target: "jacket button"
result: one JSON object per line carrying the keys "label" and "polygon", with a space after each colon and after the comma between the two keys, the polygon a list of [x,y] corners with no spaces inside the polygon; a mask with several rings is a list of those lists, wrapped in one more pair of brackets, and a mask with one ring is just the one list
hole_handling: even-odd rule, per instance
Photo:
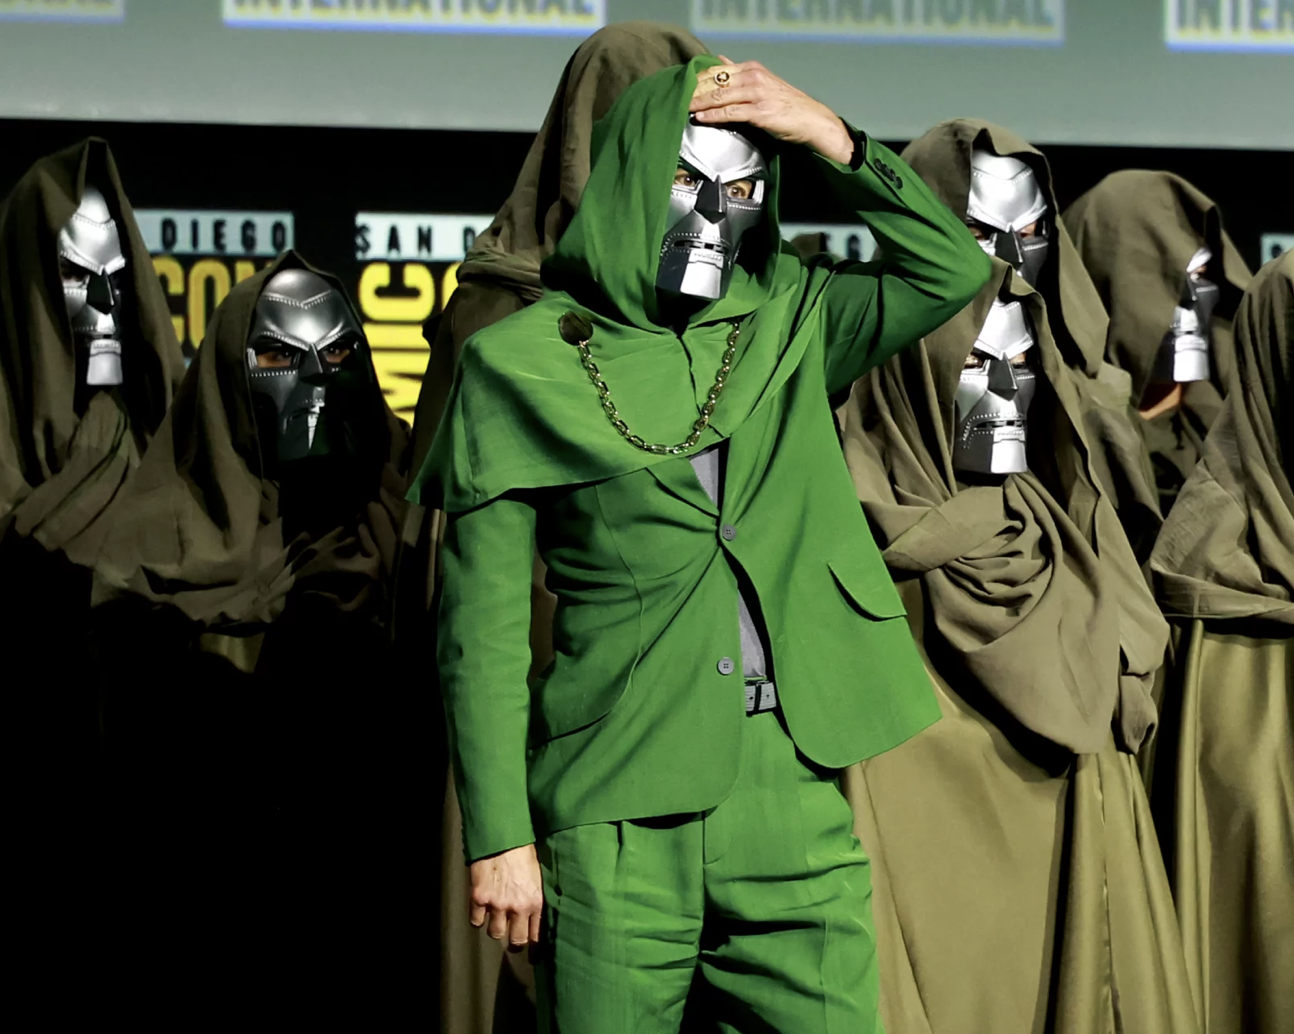
{"label": "jacket button", "polygon": [[723,524],[720,530],[720,534],[725,541],[732,542],[737,536],[737,529],[732,524]]}
{"label": "jacket button", "polygon": [[718,670],[721,675],[731,675],[735,670],[735,663],[730,657],[724,657],[719,660],[717,666]]}

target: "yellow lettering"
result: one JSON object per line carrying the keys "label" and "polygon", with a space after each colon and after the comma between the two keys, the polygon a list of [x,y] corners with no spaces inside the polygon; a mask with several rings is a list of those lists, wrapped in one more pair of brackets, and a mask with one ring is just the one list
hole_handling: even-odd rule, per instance
{"label": "yellow lettering", "polygon": [[[168,295],[174,297],[183,297],[186,281],[182,265],[172,256],[155,256],[153,260],[154,269]],[[185,329],[185,316],[172,314],[171,318],[177,342],[182,345],[184,341]]]}
{"label": "yellow lettering", "polygon": [[212,311],[228,296],[231,284],[229,268],[222,262],[214,259],[202,259],[195,263],[189,274],[188,297],[188,314],[191,339],[194,347],[199,346],[205,334],[208,314],[207,303],[207,288],[209,283],[213,289]]}
{"label": "yellow lettering", "polygon": [[255,264],[252,260],[236,260],[234,270],[234,283],[240,283],[254,275],[256,271]]}
{"label": "yellow lettering", "polygon": [[365,316],[380,321],[420,323],[430,315],[435,305],[435,289],[430,270],[420,263],[405,263],[402,268],[402,288],[415,293],[413,297],[401,297],[381,296],[378,292],[391,287],[391,265],[385,262],[377,262],[366,267],[361,275],[359,287],[360,305]]}
{"label": "yellow lettering", "polygon": [[[379,383],[389,406],[397,415],[412,422],[422,380],[427,364],[427,348],[419,333],[419,339],[423,346],[421,350],[402,348],[373,349],[372,356]],[[370,324],[365,327],[372,343],[375,325]]]}
{"label": "yellow lettering", "polygon": [[461,263],[455,262],[446,269],[442,277],[441,286],[441,311],[447,306],[450,298],[456,289],[458,281],[457,271]]}

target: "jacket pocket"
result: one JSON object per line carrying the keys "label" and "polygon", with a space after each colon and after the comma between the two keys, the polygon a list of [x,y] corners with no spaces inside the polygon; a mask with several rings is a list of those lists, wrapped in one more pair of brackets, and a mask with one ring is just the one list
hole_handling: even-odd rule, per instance
{"label": "jacket pocket", "polygon": [[869,542],[850,555],[829,560],[828,565],[840,590],[866,616],[877,620],[904,617],[907,613],[884,562],[874,544]]}

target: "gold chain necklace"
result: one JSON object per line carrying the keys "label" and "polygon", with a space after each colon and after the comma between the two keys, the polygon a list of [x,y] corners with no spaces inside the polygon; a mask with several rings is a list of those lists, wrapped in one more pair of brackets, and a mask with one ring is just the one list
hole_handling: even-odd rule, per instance
{"label": "gold chain necklace", "polygon": [[613,427],[628,443],[641,450],[656,455],[680,455],[695,446],[708,426],[731,371],[740,332],[740,323],[734,321],[715,381],[687,438],[681,443],[671,446],[649,443],[630,429],[612,400],[609,389],[591,355],[589,341],[592,335],[592,325],[584,318],[568,311],[559,322],[559,329],[564,340],[576,347],[581,364],[598,393],[602,408]]}

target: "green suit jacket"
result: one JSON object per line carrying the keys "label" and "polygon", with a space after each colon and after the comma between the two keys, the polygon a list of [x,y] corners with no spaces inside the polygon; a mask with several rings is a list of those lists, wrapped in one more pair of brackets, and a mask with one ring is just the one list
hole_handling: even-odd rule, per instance
{"label": "green suit jacket", "polygon": [[[959,311],[986,282],[990,264],[969,233],[890,150],[863,137],[853,169],[820,159],[823,175],[841,198],[867,219],[888,257],[884,264],[833,263],[824,256],[803,266],[788,250],[776,258],[790,334],[753,316],[742,326],[746,345],[715,415],[714,439],[729,440],[723,493],[718,507],[709,499],[686,456],[626,458],[626,471],[569,483],[511,473],[515,488],[472,495],[474,483],[436,451],[419,481],[461,482],[445,533],[438,652],[469,860],[528,843],[540,834],[579,824],[703,811],[723,801],[736,777],[745,711],[740,657],[738,571],[748,579],[767,633],[772,671],[789,731],[803,754],[822,767],[839,768],[886,750],[938,719],[938,707],[910,636],[902,605],[871,536],[843,461],[828,397]],[[572,349],[556,336],[556,321],[574,299],[557,291],[466,344],[455,392],[473,401],[450,405],[440,438],[456,438],[455,421],[485,423],[547,389],[543,363],[547,347],[578,373],[542,428],[533,414],[526,426],[571,470],[589,462],[585,441],[606,419]],[[666,410],[683,394],[691,414],[711,384],[731,323],[702,321],[619,359],[613,346],[598,361],[614,395],[632,399],[634,385],[678,366],[674,389],[654,395]],[[556,660],[534,686],[528,686],[530,578],[536,539],[558,602],[554,631]],[[492,361],[493,341],[507,338],[518,388],[471,392],[472,383],[496,385],[504,360]],[[469,439],[457,468],[484,470],[486,445]],[[514,350],[521,330],[533,336],[533,360]],[[504,441],[492,445],[525,451],[526,432]],[[649,408],[638,407],[629,422],[650,422]]]}

